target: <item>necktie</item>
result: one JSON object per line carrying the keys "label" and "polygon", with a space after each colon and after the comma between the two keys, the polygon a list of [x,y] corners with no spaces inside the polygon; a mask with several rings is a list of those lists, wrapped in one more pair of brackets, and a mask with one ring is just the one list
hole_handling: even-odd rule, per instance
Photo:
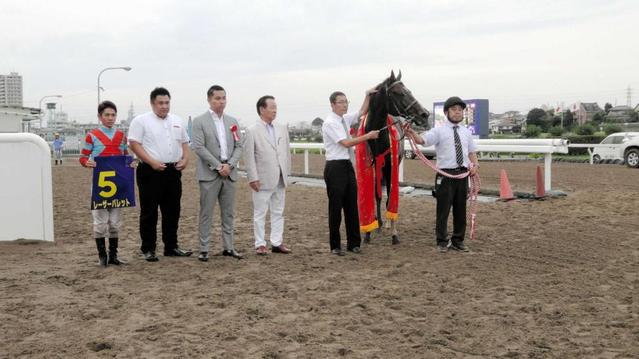
{"label": "necktie", "polygon": [[454,142],[455,146],[456,160],[458,167],[462,167],[463,165],[463,153],[461,141],[458,132],[458,126],[453,126],[454,132]]}
{"label": "necktie", "polygon": [[274,126],[271,124],[267,124],[267,131],[269,134],[270,139],[273,145],[276,146],[277,146],[275,132]]}
{"label": "necktie", "polygon": [[[351,139],[350,132],[348,129],[348,128],[344,119],[343,117],[342,120],[342,125],[346,133],[347,137],[347,139]],[[354,165],[355,161],[353,149],[353,148],[352,146],[347,148],[349,153],[350,160]]]}

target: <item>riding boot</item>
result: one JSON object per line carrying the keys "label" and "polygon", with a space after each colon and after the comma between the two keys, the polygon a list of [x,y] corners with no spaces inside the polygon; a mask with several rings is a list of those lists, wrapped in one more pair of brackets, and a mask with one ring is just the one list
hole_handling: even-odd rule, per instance
{"label": "riding boot", "polygon": [[107,267],[107,254],[106,249],[105,240],[104,236],[99,238],[95,238],[97,248],[99,257],[99,265],[103,267]]}
{"label": "riding boot", "polygon": [[125,264],[127,263],[123,261],[119,259],[118,259],[117,255],[118,243],[118,239],[117,237],[115,238],[109,238],[109,255],[108,262],[109,264],[118,265]]}

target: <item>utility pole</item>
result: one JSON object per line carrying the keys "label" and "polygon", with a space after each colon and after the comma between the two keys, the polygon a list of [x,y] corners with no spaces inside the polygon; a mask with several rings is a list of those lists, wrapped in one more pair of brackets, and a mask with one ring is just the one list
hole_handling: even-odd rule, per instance
{"label": "utility pole", "polygon": [[627,105],[628,107],[632,107],[632,99],[631,101],[632,95],[632,89],[629,84],[627,90],[626,88],[627,101]]}

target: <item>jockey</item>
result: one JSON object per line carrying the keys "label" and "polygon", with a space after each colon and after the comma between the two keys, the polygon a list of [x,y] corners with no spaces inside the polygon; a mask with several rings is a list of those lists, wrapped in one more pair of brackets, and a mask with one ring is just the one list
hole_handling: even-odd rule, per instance
{"label": "jockey", "polygon": [[[102,124],[99,128],[95,128],[87,133],[79,162],[83,167],[92,168],[96,167],[96,162],[92,159],[99,156],[114,156],[127,154],[127,138],[121,130],[114,128],[117,112],[116,105],[110,101],[104,101],[98,105],[98,116]],[[99,261],[100,265],[105,267],[109,264],[119,265],[125,263],[117,258],[118,240],[118,231],[121,226],[121,208],[105,208],[92,210],[94,235],[99,256]],[[109,253],[107,258],[105,238],[109,237]]]}

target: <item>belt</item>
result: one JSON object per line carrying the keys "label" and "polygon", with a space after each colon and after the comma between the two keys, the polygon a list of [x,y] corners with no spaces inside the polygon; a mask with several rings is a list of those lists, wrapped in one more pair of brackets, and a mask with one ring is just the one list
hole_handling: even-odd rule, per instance
{"label": "belt", "polygon": [[458,167],[456,168],[447,168],[441,169],[442,171],[449,172],[465,172],[469,170],[465,167]]}
{"label": "belt", "polygon": [[[177,163],[178,162],[168,162],[166,163],[162,163],[167,167],[175,167]],[[140,165],[146,165],[150,167],[150,164],[146,163],[142,161],[139,161]]]}

